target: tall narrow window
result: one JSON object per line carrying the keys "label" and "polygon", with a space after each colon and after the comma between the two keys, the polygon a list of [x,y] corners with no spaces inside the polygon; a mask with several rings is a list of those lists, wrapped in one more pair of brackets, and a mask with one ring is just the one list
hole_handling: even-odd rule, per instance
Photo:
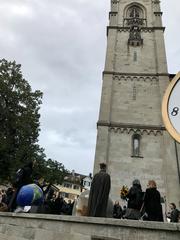
{"label": "tall narrow window", "polygon": [[134,134],[132,137],[132,156],[135,157],[140,157],[140,142],[141,136],[138,134]]}
{"label": "tall narrow window", "polygon": [[133,59],[135,63],[137,60],[137,52],[134,52],[134,58]]}

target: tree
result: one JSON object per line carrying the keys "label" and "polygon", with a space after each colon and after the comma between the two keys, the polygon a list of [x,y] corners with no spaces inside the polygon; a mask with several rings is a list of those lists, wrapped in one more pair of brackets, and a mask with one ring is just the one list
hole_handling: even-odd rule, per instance
{"label": "tree", "polygon": [[35,166],[33,173],[33,177],[36,179],[38,179],[43,178],[46,182],[54,184],[62,184],[63,180],[64,182],[64,177],[69,174],[69,171],[65,168],[63,164],[51,159],[45,159],[45,155],[43,151],[43,149],[41,149],[41,154],[38,154],[37,159],[36,157],[37,163]]}
{"label": "tree", "polygon": [[14,61],[9,62],[3,58],[0,62],[0,178],[8,180],[12,175],[15,169],[32,160],[37,158],[39,153],[41,155],[40,147],[37,143],[40,129],[40,124],[39,120],[40,116],[39,112],[40,106],[42,102],[42,92],[38,91],[32,91],[31,87],[27,81],[23,77],[21,71],[21,66]]}
{"label": "tree", "polygon": [[38,138],[40,130],[40,121],[39,123],[40,116],[39,112],[43,94],[38,90],[33,92],[30,85],[23,77],[21,71],[21,66],[14,61],[12,62],[2,59],[0,62],[0,181],[11,181],[16,170],[32,160],[36,160],[37,162],[34,172],[34,177],[37,178],[43,177],[48,182],[61,184],[65,176],[68,172],[65,168],[63,164],[51,159],[46,160],[46,156],[43,148],[40,147],[38,143]]}
{"label": "tree", "polygon": [[[65,176],[70,173],[69,172],[69,171],[65,169],[64,165],[63,164],[51,159],[49,159],[44,161],[44,164],[38,164],[37,167],[37,172],[41,174],[41,177],[45,178],[46,181],[50,183],[58,184],[62,184],[63,181]],[[39,168],[41,168],[41,172],[40,170]]]}

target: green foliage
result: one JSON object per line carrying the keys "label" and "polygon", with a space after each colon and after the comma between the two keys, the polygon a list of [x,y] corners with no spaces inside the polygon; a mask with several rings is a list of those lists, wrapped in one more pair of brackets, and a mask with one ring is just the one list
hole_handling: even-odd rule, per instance
{"label": "green foliage", "polygon": [[35,156],[37,149],[38,148],[36,144],[38,140],[39,130],[39,121],[40,115],[38,112],[40,108],[39,106],[42,102],[42,93],[39,91],[32,92],[32,90],[29,84],[23,77],[21,71],[21,66],[15,62],[9,62],[4,59],[0,60],[0,175],[2,179],[10,178],[12,171],[23,163],[33,160]]}
{"label": "green foliage", "polygon": [[23,77],[21,71],[21,66],[14,61],[12,62],[2,59],[0,62],[0,181],[10,181],[16,170],[25,164],[35,159],[37,160],[37,166],[35,170],[35,176],[41,175],[49,181],[61,183],[64,172],[66,172],[62,164],[52,160],[51,159],[45,160],[44,150],[38,145],[38,139],[40,128],[40,124],[39,120],[40,116],[39,112],[42,101],[42,92],[38,91],[39,90],[33,92],[30,85]]}
{"label": "green foliage", "polygon": [[66,170],[63,164],[58,162],[51,159],[50,159],[43,161],[39,161],[34,170],[34,174],[36,178],[45,178],[46,182],[52,183],[55,184],[62,184],[63,181],[65,176],[69,173],[68,170]]}

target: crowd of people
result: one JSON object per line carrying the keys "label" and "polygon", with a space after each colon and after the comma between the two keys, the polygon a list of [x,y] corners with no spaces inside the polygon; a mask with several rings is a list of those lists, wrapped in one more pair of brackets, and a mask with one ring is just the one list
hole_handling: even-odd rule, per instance
{"label": "crowd of people", "polygon": [[[51,187],[50,183],[49,185],[45,186],[44,184],[43,189],[46,188],[46,193],[44,190],[44,201],[42,205],[38,206],[31,206],[31,208],[27,210],[31,213],[36,213],[55,214],[72,215],[73,206],[75,202],[71,200],[65,201],[64,197],[61,194],[61,192],[54,191]],[[27,211],[22,208],[16,205],[15,202],[12,205],[12,199],[14,199],[14,195],[18,195],[16,193],[16,189],[12,187],[11,187],[6,190],[4,189],[0,190],[0,211],[3,212],[7,211],[12,212],[22,212]]]}
{"label": "crowd of people", "polygon": [[[148,183],[146,191],[144,193],[142,190],[140,182],[137,178],[136,180],[133,181],[132,186],[128,192],[127,196],[126,197],[127,203],[127,207],[126,205],[122,208],[119,203],[119,201],[116,201],[114,205],[113,212],[113,217],[121,219],[121,218],[126,219],[138,220],[155,221],[163,222],[164,220],[160,194],[157,188],[156,182],[154,180],[150,180]],[[165,217],[171,222],[180,222],[180,212],[176,207],[175,203],[170,203],[169,208],[169,212],[165,213]]]}
{"label": "crowd of people", "polygon": [[[163,222],[164,220],[160,194],[157,188],[156,182],[153,180],[149,181],[145,192],[142,191],[140,180],[136,179],[132,182],[132,185],[128,191],[125,200],[126,204],[122,207],[117,199],[114,204],[112,211],[112,216],[117,219],[126,219],[137,220],[156,221]],[[111,180],[110,176],[106,171],[106,164],[102,163],[100,166],[100,171],[94,176],[89,194],[87,209],[85,215],[93,217],[106,217],[109,199],[109,195],[111,186]],[[39,206],[31,206],[31,208],[27,211],[31,213],[36,213],[72,215],[74,204],[75,202],[71,200],[65,201],[61,192],[58,192],[53,189],[51,184],[47,184],[43,181],[38,181],[37,179],[36,184],[42,189],[44,202]],[[31,162],[23,167],[24,168],[18,170],[16,174],[16,178],[12,186],[6,189],[0,189],[0,211],[20,212],[24,212],[24,208],[18,208],[16,200],[18,194],[21,188],[25,185],[33,183],[31,176],[35,162]],[[169,207],[170,212],[165,213],[170,222],[180,222],[180,212],[172,202]]]}
{"label": "crowd of people", "polygon": [[10,187],[5,190],[5,189],[0,190],[0,211],[18,212],[22,212],[25,210],[24,209],[18,206],[17,203],[17,197],[20,190],[23,186],[34,183],[41,188],[41,189],[43,193],[43,198],[44,200],[42,205],[40,206],[32,206],[29,210],[28,208],[28,212],[44,213],[51,214],[62,214],[71,215],[74,203],[74,201],[68,200],[68,202],[66,202],[60,192],[55,191],[53,188],[51,182],[50,184],[46,184],[42,179],[36,180],[32,180],[32,175],[33,169],[36,163],[37,162],[33,161],[25,165],[16,172],[14,179]]}
{"label": "crowd of people", "polygon": [[[163,211],[161,201],[161,197],[160,193],[157,189],[156,181],[152,180],[148,182],[147,188],[145,192],[142,191],[141,182],[137,179],[135,179],[132,184],[131,188],[128,191],[124,200],[128,203],[122,208],[119,203],[119,201],[116,201],[113,208],[113,217],[115,218],[122,219],[120,218],[135,220],[140,220],[153,221],[164,222],[166,216],[171,222],[180,222],[180,213],[175,204],[173,203],[170,204],[170,212],[164,214],[167,215],[163,217]],[[100,170],[93,178],[89,196],[88,211],[88,216],[99,217],[107,217],[107,212],[108,202],[111,185],[111,180],[110,176],[106,171],[106,164],[102,163],[100,165]]]}

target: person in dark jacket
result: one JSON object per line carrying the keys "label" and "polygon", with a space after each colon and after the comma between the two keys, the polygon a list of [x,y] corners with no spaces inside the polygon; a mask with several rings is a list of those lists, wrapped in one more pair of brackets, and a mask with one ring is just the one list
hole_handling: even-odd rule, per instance
{"label": "person in dark jacket", "polygon": [[72,212],[74,203],[72,202],[70,201],[72,200],[68,200],[68,202],[66,208],[66,214],[68,215],[72,215]]}
{"label": "person in dark jacket", "polygon": [[54,202],[55,214],[61,214],[61,210],[63,205],[64,200],[63,197],[62,197],[60,192],[59,192],[57,197]]}
{"label": "person in dark jacket", "polygon": [[95,174],[95,175],[93,178],[90,191],[88,203],[88,216],[99,217],[106,217],[106,214],[109,196],[110,189],[111,185],[111,181],[110,176],[107,172],[106,174],[106,164],[102,163],[100,165],[100,169],[99,173]]}
{"label": "person in dark jacket", "polygon": [[6,192],[7,197],[6,202],[6,203],[8,206],[12,198],[13,194],[15,190],[11,187],[9,187]]}
{"label": "person in dark jacket", "polygon": [[113,207],[113,217],[116,218],[121,219],[122,217],[122,211],[123,213],[121,205],[120,206],[119,201],[115,201],[115,203]]}
{"label": "person in dark jacket", "polygon": [[23,172],[22,177],[17,187],[20,188],[23,186],[30,184],[33,182],[32,177],[33,169],[35,165],[35,161],[32,161],[30,162],[23,167],[22,168]]}
{"label": "person in dark jacket", "polygon": [[13,183],[15,190],[8,206],[8,210],[10,211],[14,211],[17,205],[16,204],[16,198],[22,186],[24,186],[33,182],[32,180],[32,176],[33,168],[35,165],[36,161],[34,160],[35,161],[31,161],[16,172],[21,171],[20,177],[19,175],[18,180]]}
{"label": "person in dark jacket", "polygon": [[127,204],[126,215],[125,213],[124,218],[129,219],[138,220],[140,217],[140,212],[143,202],[143,194],[140,182],[138,179],[135,179],[132,184],[132,186],[129,191],[126,197],[127,197],[128,201]]}
{"label": "person in dark jacket", "polygon": [[177,223],[178,222],[179,212],[179,211],[176,207],[175,203],[170,203],[170,207],[171,211],[168,215],[167,217],[170,218],[170,222],[176,222]]}
{"label": "person in dark jacket", "polygon": [[146,189],[144,201],[144,205],[145,211],[147,214],[146,220],[151,221],[158,221],[163,222],[163,217],[161,201],[161,197],[159,192],[157,189],[156,183],[154,180],[150,180],[148,183],[148,188]]}

